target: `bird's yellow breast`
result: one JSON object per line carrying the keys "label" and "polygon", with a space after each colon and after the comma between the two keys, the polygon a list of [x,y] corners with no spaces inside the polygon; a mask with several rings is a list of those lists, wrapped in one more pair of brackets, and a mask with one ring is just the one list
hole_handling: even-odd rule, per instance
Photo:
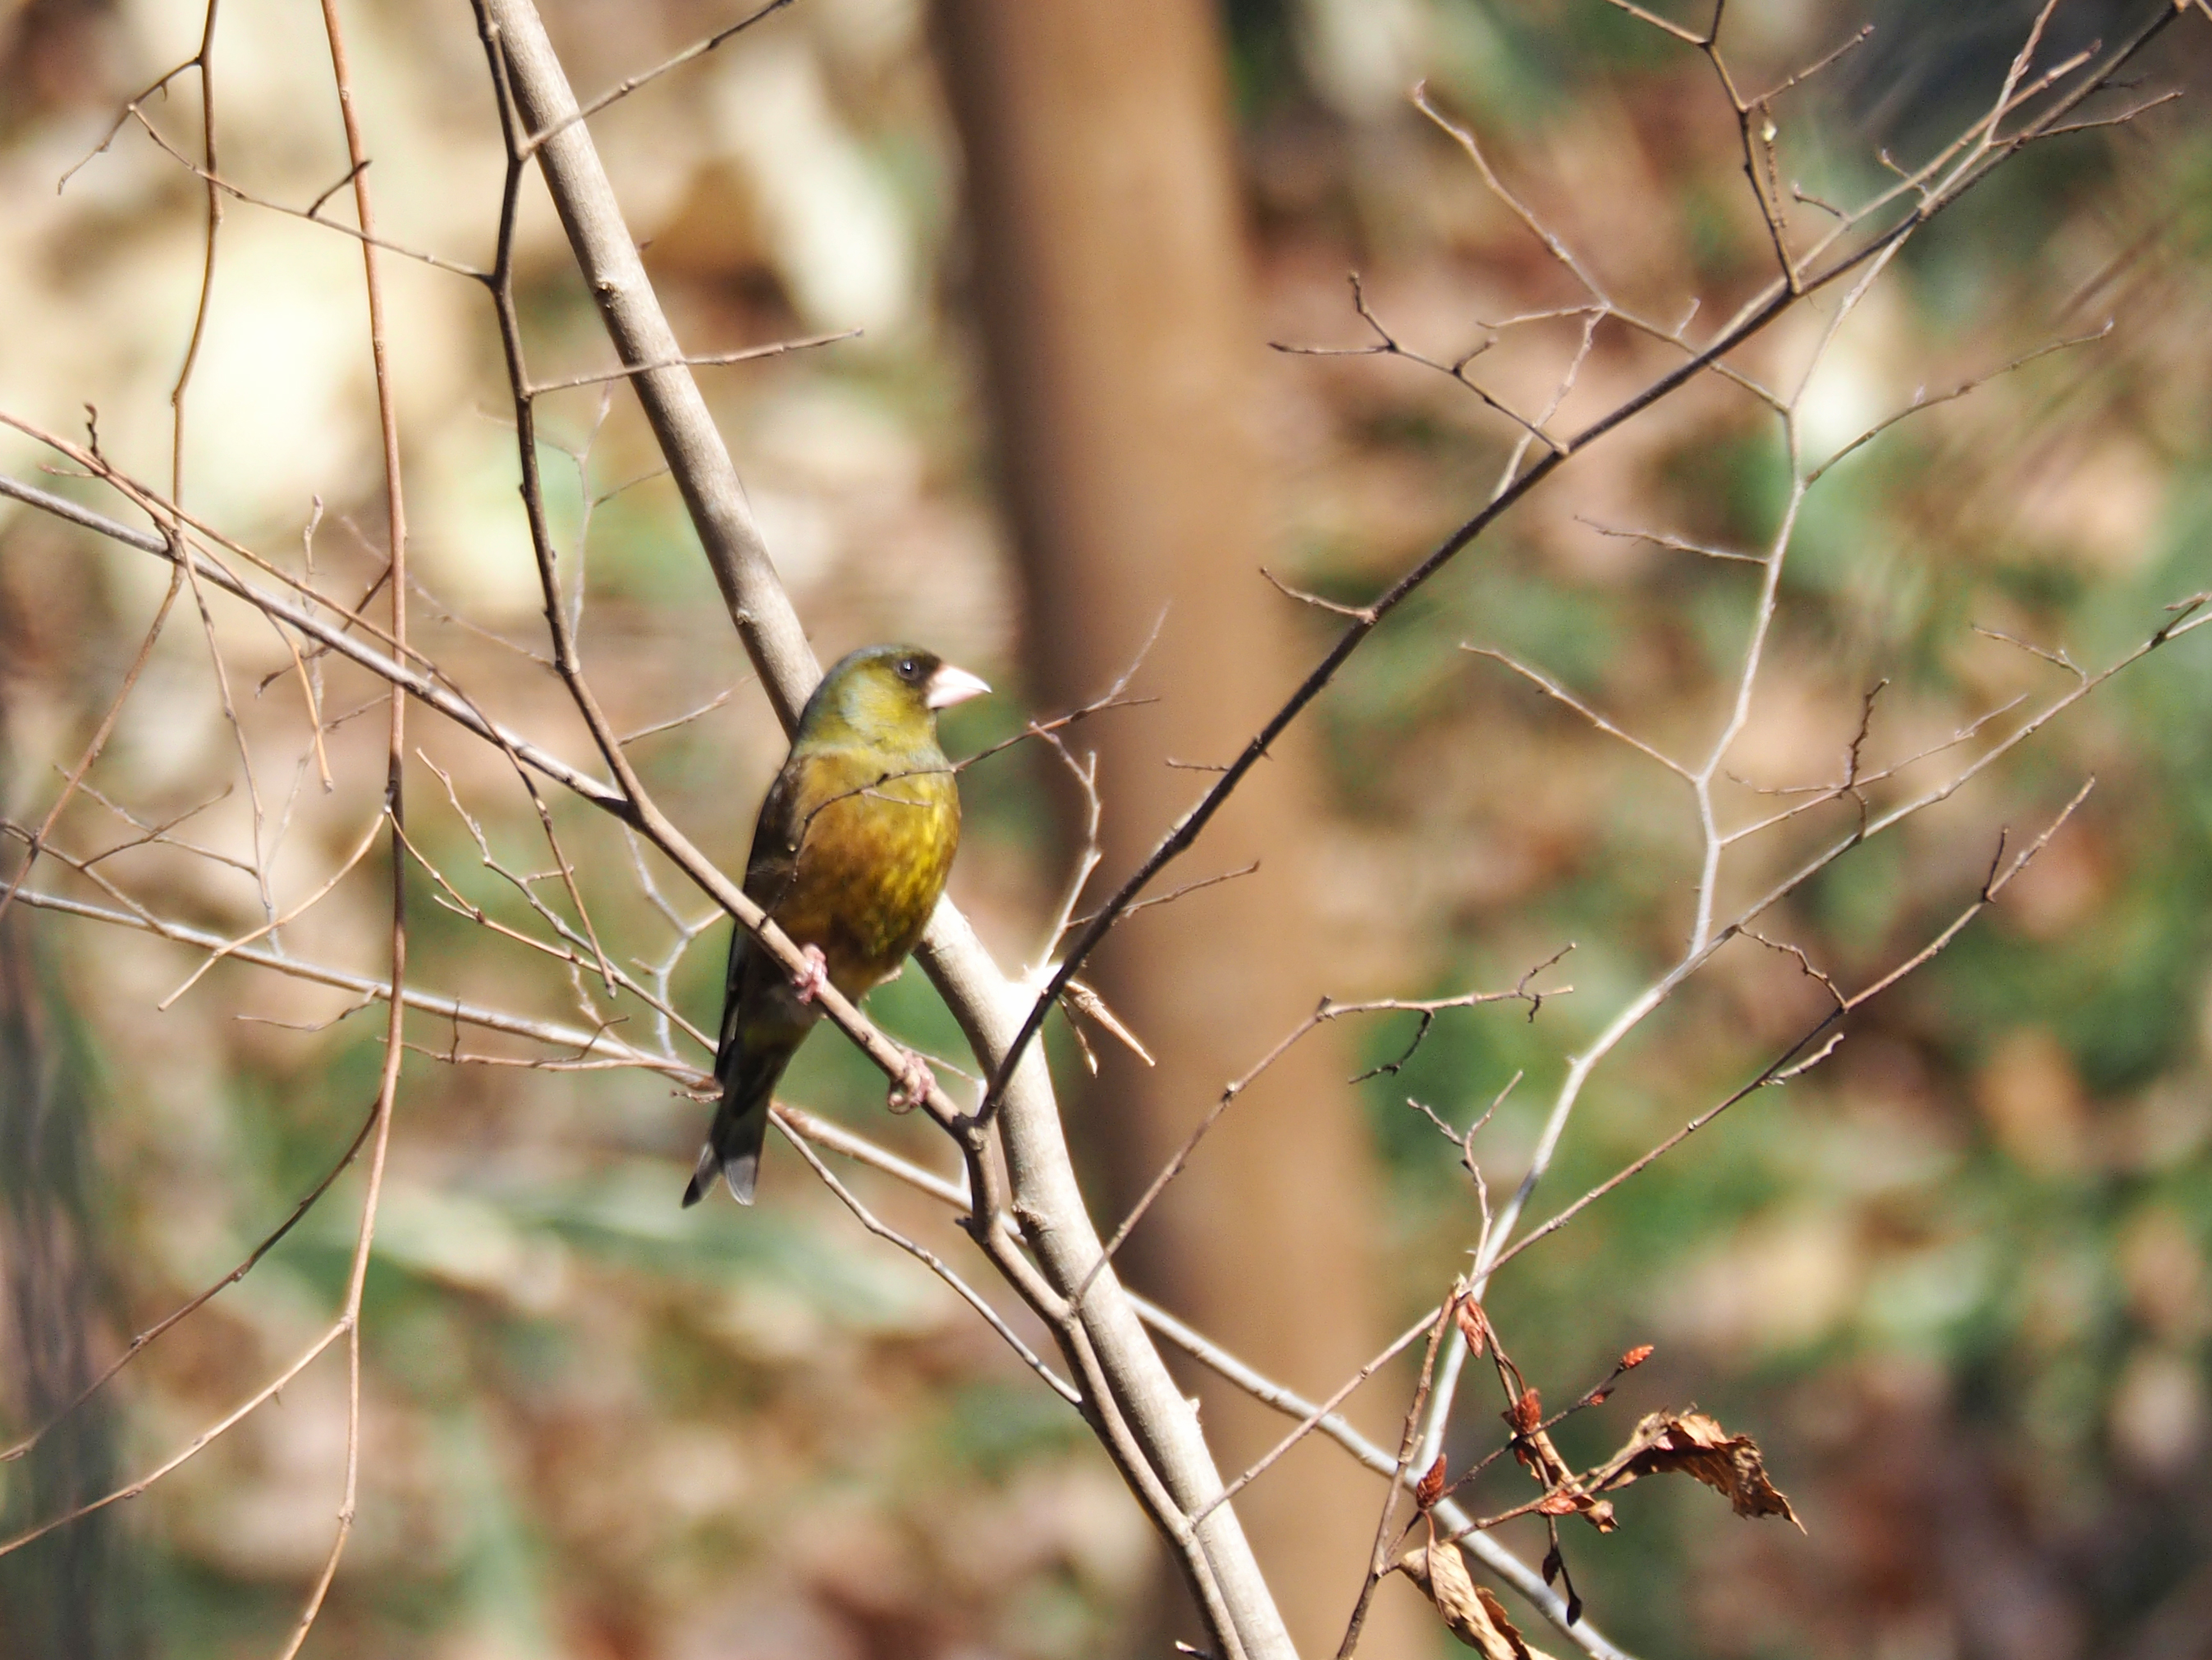
{"label": "bird's yellow breast", "polygon": [[947,770],[885,774],[879,767],[853,781],[823,779],[823,800],[793,827],[797,845],[793,877],[771,912],[793,940],[822,948],[831,979],[846,996],[856,997],[893,972],[918,942],[944,887],[959,838],[957,789]]}

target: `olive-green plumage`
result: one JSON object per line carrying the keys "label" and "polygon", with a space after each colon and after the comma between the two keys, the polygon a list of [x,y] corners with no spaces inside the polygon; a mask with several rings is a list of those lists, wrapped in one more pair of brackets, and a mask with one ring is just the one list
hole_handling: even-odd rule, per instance
{"label": "olive-green plumage", "polygon": [[[854,1001],[895,972],[918,942],[941,893],[958,843],[960,818],[957,782],[938,742],[937,710],[986,689],[980,680],[917,648],[886,645],[853,652],[830,669],[803,710],[787,760],[763,799],[748,863],[744,889],[797,944],[819,951],[823,978]],[[697,1203],[720,1171],[738,1203],[750,1204],[775,1086],[821,1012],[809,994],[740,927],[731,945],[715,1070],[722,1097],[683,1203]]]}

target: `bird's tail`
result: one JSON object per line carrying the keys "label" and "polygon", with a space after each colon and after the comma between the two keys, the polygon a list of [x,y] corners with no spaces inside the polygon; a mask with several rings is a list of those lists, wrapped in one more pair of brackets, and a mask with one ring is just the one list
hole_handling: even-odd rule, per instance
{"label": "bird's tail", "polygon": [[683,1198],[683,1206],[690,1207],[705,1197],[719,1171],[738,1203],[750,1206],[754,1200],[758,1166],[764,1142],[773,1093],[790,1056],[786,1052],[735,1056],[710,1131]]}

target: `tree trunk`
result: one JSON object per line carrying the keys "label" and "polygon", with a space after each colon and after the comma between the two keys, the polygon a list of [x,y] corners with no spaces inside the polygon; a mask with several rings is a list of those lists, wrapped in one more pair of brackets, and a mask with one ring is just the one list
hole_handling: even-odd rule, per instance
{"label": "tree trunk", "polygon": [[[84,1079],[66,1009],[40,960],[36,913],[18,904],[0,922],[0,1449],[31,1433],[75,1402],[95,1374],[93,1337],[107,1313],[96,1228]],[[0,1560],[0,1653],[11,1660],[106,1660],[141,1651],[134,1558],[111,1510],[84,1518]],[[93,1499],[113,1482],[113,1398],[101,1395],[68,1414],[21,1461],[0,1463],[0,1539]],[[68,677],[56,649],[69,635],[52,621],[57,609],[23,603],[0,567],[0,659],[24,679],[60,688]],[[0,892],[24,869],[21,845],[12,840],[0,863]],[[0,742],[0,787],[9,783],[9,757]]]}
{"label": "tree trunk", "polygon": [[[939,0],[940,47],[966,161],[974,266],[1005,487],[1027,583],[1027,644],[1035,695],[1054,707],[1093,697],[1131,662],[1166,610],[1137,688],[1161,703],[1102,718],[1079,741],[1100,750],[1107,880],[1128,871],[1209,779],[1166,763],[1230,760],[1294,682],[1288,608],[1258,573],[1270,554],[1269,488],[1257,419],[1259,336],[1248,301],[1220,39],[1203,0]],[[1084,1138],[1103,1154],[1118,1216],[1182,1142],[1194,1120],[1334,986],[1312,900],[1315,785],[1305,735],[1294,728],[1164,887],[1261,861],[1260,872],[1141,914],[1112,935],[1091,978],[1159,1058],[1149,1072],[1106,1039]],[[1370,1257],[1376,1230],[1372,1152],[1342,1057],[1325,1030],[1295,1048],[1235,1105],[1131,1243],[1133,1275],[1237,1353],[1313,1395],[1332,1389],[1380,1346]],[[1317,1438],[1242,1494],[1237,1506],[1302,1652],[1333,1652],[1361,1580],[1381,1487]],[[1204,1420],[1227,1474],[1264,1453],[1290,1422],[1200,1375]],[[1361,1650],[1375,1660],[1414,1647],[1393,1619],[1415,1609],[1385,1597]]]}

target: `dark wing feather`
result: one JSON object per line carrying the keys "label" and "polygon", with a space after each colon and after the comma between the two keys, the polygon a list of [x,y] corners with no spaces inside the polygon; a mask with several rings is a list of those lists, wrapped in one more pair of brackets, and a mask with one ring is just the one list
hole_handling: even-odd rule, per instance
{"label": "dark wing feather", "polygon": [[[763,1044],[759,1003],[780,989],[780,976],[763,972],[775,966],[762,960],[752,936],[743,925],[735,925],[729,949],[714,1068],[722,1094],[710,1132],[683,1203],[696,1203],[719,1172],[740,1203],[750,1204],[759,1154],[765,1138],[768,1099],[802,1032],[787,1035],[779,1031]],[[793,849],[802,760],[794,756],[777,775],[762,806],[748,862],[744,891],[757,902],[771,910],[787,890],[797,871]],[[747,1043],[747,1026],[755,1027],[752,1045]]]}
{"label": "dark wing feather", "polygon": [[[796,850],[805,815],[806,759],[796,754],[790,758],[772,782],[758,815],[743,885],[747,896],[772,913],[797,876]],[[715,1070],[726,1086],[735,1061],[749,963],[756,949],[752,936],[741,925],[735,925],[729,954]]]}

